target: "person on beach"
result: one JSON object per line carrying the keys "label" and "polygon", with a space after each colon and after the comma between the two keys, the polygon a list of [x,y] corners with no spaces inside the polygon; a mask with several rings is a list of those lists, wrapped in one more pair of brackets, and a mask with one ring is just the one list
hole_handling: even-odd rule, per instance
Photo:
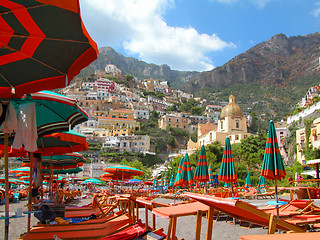
{"label": "person on beach", "polygon": [[35,181],[32,181],[31,197],[31,200],[32,204],[38,204],[38,202],[37,197],[38,197],[40,193],[39,192],[39,188],[35,183]]}

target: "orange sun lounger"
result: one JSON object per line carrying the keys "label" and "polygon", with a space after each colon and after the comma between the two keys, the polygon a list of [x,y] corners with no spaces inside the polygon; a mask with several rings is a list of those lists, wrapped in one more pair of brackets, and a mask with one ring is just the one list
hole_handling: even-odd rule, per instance
{"label": "orange sun lounger", "polygon": [[285,234],[259,235],[247,235],[241,236],[241,240],[299,240],[303,239],[308,240],[316,240],[320,239],[320,232],[309,232],[307,233],[295,233]]}
{"label": "orange sun lounger", "polygon": [[184,193],[185,196],[189,197],[209,206],[210,207],[209,212],[208,220],[207,239],[211,239],[211,237],[208,238],[208,232],[212,237],[212,226],[213,216],[211,212],[215,209],[225,213],[226,214],[237,219],[248,222],[263,226],[269,226],[269,233],[274,233],[275,229],[278,229],[286,231],[301,232],[305,232],[303,229],[290,223],[283,220],[274,218],[272,214],[268,214],[260,210],[256,207],[250,204],[245,202],[238,199],[228,199],[198,194],[190,193]]}
{"label": "orange sun lounger", "polygon": [[56,236],[61,239],[95,239],[110,235],[120,231],[132,225],[132,218],[130,218],[126,215],[122,215],[102,224],[79,225],[67,226],[69,225],[60,226],[60,229],[56,229],[55,231],[49,232],[31,232],[21,235],[20,239],[29,240],[49,239],[52,240]]}

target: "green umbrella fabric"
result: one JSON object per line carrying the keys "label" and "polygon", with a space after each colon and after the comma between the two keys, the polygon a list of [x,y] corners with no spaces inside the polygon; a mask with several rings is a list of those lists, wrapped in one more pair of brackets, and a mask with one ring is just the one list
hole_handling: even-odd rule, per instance
{"label": "green umbrella fabric", "polygon": [[11,0],[9,1],[0,1],[0,15],[4,16],[0,27],[1,37],[0,70],[0,96],[7,99],[15,97],[20,97],[24,94],[46,89],[52,89],[63,88],[67,86],[75,76],[79,74],[81,69],[88,65],[97,58],[98,49],[95,42],[93,41],[85,28],[80,15],[80,8],[78,0],[70,0],[66,1],[54,0],[45,0],[23,1]]}
{"label": "green umbrella fabric", "polygon": [[237,182],[237,177],[235,168],[234,164],[234,160],[231,147],[230,140],[229,138],[226,138],[225,143],[222,160],[220,167],[220,171],[219,173],[218,180],[229,183],[236,182]]}
{"label": "green umbrella fabric", "polygon": [[231,187],[231,184],[227,182],[225,182],[224,187],[228,187],[227,188]]}
{"label": "green umbrella fabric", "polygon": [[249,188],[250,186],[251,188],[251,181],[250,174],[249,171],[246,177],[245,183],[245,187]]}
{"label": "green umbrella fabric", "polygon": [[90,179],[87,179],[80,184],[91,184],[102,185],[102,182],[98,179],[92,178],[88,178]]}
{"label": "green umbrella fabric", "polygon": [[191,186],[194,182],[194,174],[190,164],[190,161],[187,153],[186,153],[183,161],[180,175],[181,177],[178,181],[176,185],[178,186],[185,187]]}
{"label": "green umbrella fabric", "polygon": [[174,177],[172,174],[171,176],[169,184],[169,187],[173,187],[174,185]]}
{"label": "green umbrella fabric", "polygon": [[194,177],[194,179],[198,181],[199,182],[208,182],[209,180],[209,175],[207,161],[205,147],[203,146],[202,145],[199,158],[195,172]]}
{"label": "green umbrella fabric", "polygon": [[209,178],[209,182],[207,183],[211,186],[213,186],[214,182],[214,178],[212,169],[212,165],[210,163],[208,170]]}
{"label": "green umbrella fabric", "polygon": [[279,180],[286,177],[286,173],[278,144],[276,132],[274,124],[275,123],[271,120],[269,123],[269,127],[267,141],[265,149],[265,152],[262,165],[261,176],[265,177],[266,179],[273,180]]}
{"label": "green umbrella fabric", "polygon": [[[83,169],[79,167],[75,168],[67,169],[55,169],[53,170],[53,174],[67,174],[67,173],[69,174],[78,173],[83,171]],[[45,173],[50,174],[50,169],[42,169],[42,173]]]}
{"label": "green umbrella fabric", "polygon": [[184,159],[183,156],[180,160],[178,168],[175,179],[174,186],[178,186],[178,182],[179,182],[182,176],[181,175],[181,171]]}
{"label": "green umbrella fabric", "polygon": [[153,183],[153,187],[155,188],[159,186],[159,185],[157,177],[155,177]]}
{"label": "green umbrella fabric", "polygon": [[265,178],[262,176],[259,177],[258,186],[260,188],[265,188],[266,186]]}

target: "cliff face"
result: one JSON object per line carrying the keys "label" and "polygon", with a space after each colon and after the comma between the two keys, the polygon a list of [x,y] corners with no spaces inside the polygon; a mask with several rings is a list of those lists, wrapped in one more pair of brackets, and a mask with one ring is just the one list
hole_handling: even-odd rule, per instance
{"label": "cliff face", "polygon": [[224,88],[236,84],[250,83],[259,82],[263,85],[273,83],[279,86],[283,85],[287,81],[319,74],[320,40],[320,33],[316,33],[305,36],[300,36],[287,38],[284,34],[278,34],[274,36],[267,41],[260,43],[243,53],[232,59],[224,65],[207,72],[202,72],[198,74],[190,80],[185,88],[192,92],[202,88],[209,87]]}
{"label": "cliff face", "polygon": [[131,57],[125,57],[117,52],[113,49],[109,47],[103,47],[99,49],[99,55],[97,60],[92,63],[89,67],[92,71],[99,70],[104,70],[106,64],[113,64],[117,66],[121,70],[123,75],[132,75],[140,79],[144,79],[153,78],[167,81],[174,87],[182,87],[183,83],[188,81],[198,73],[198,72],[179,71],[171,70],[169,66],[164,64],[159,66],[154,64],[150,64]]}

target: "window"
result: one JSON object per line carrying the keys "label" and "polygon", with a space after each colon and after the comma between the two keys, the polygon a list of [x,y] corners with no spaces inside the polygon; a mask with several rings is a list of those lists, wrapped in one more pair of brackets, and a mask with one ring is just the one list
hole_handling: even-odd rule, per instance
{"label": "window", "polygon": [[225,129],[224,128],[224,121],[221,121],[221,130]]}
{"label": "window", "polygon": [[236,128],[239,128],[240,127],[240,123],[239,120],[236,120]]}
{"label": "window", "polygon": [[140,145],[143,146],[144,144],[144,142],[140,142]]}
{"label": "window", "polygon": [[239,140],[239,135],[235,135],[235,140]]}
{"label": "window", "polygon": [[133,142],[133,146],[136,146],[137,144],[137,142]]}
{"label": "window", "polygon": [[179,125],[177,123],[176,127],[179,128]]}
{"label": "window", "polygon": [[168,118],[168,121],[171,122],[171,118]]}
{"label": "window", "polygon": [[177,124],[179,121],[179,119],[176,119]]}

